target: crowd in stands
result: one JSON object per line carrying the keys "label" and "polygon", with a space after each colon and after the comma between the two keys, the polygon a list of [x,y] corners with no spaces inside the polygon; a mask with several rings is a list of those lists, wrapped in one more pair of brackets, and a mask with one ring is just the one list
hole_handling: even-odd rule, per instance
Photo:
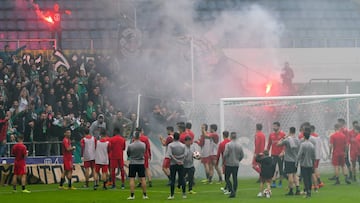
{"label": "crowd in stands", "polygon": [[[26,143],[48,141],[52,143],[37,145],[35,151],[32,144],[28,144],[29,154],[47,156],[60,154],[60,146],[57,142],[62,139],[64,128],[71,128],[73,141],[80,141],[84,127],[89,129],[95,137],[99,133],[98,125],[105,125],[109,135],[112,136],[112,129],[117,125],[121,125],[125,128],[122,134],[126,137],[130,137],[136,126],[137,117],[135,108],[123,107],[129,103],[119,101],[119,92],[125,91],[121,84],[126,77],[116,78],[113,73],[114,68],[110,67],[109,57],[100,56],[94,60],[88,60],[83,67],[75,61],[70,61],[70,68],[54,68],[55,64],[45,59],[41,62],[36,61],[33,57],[24,61],[19,54],[20,50],[10,52],[6,46],[4,51],[0,55],[0,156],[8,156],[5,143],[15,142],[18,134],[24,135]],[[155,135],[165,130],[166,125],[175,123],[183,117],[182,109],[172,101],[166,101],[157,98],[151,104],[148,111],[143,112],[140,121],[140,125],[148,135]]]}

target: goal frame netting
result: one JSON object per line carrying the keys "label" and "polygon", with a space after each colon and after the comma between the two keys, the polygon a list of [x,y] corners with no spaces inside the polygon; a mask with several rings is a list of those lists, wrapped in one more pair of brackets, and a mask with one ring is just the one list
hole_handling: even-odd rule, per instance
{"label": "goal frame netting", "polygon": [[346,117],[345,119],[349,129],[350,117],[349,100],[352,99],[356,98],[360,98],[360,94],[335,94],[333,95],[314,95],[292,96],[280,96],[258,97],[243,97],[225,98],[221,98],[219,108],[220,108],[219,113],[220,111],[220,132],[223,132],[225,129],[225,106],[227,105],[231,105],[231,103],[249,102],[262,101],[275,101],[290,100],[288,101],[295,100],[305,100],[326,99],[346,99]]}

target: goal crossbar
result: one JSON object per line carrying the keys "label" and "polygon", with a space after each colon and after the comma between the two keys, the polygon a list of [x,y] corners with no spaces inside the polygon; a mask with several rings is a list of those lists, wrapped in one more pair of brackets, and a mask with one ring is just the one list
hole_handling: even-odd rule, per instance
{"label": "goal crossbar", "polygon": [[225,102],[245,101],[258,101],[277,100],[297,100],[304,99],[302,100],[311,99],[321,99],[340,98],[345,98],[343,99],[349,98],[360,97],[360,94],[337,94],[335,95],[313,95],[293,96],[282,96],[262,97],[248,97],[228,98],[222,98],[220,99],[220,103]]}

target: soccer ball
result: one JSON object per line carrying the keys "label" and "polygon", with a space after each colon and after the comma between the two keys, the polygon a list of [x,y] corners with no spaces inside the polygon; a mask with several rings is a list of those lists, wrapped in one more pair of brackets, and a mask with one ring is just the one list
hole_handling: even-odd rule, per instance
{"label": "soccer ball", "polygon": [[201,157],[201,155],[199,151],[195,151],[194,153],[193,151],[193,158],[199,160]]}
{"label": "soccer ball", "polygon": [[267,189],[264,189],[263,194],[265,197],[270,198],[272,194],[271,190]]}

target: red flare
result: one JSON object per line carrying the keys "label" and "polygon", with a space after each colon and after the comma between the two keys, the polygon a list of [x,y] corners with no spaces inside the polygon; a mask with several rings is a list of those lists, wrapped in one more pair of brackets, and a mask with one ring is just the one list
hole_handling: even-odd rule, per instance
{"label": "red flare", "polygon": [[54,22],[51,16],[47,16],[49,17],[44,17],[44,20],[52,24],[54,24]]}
{"label": "red flare", "polygon": [[272,84],[270,81],[267,85],[266,83],[266,94],[269,94],[271,90],[272,86]]}

